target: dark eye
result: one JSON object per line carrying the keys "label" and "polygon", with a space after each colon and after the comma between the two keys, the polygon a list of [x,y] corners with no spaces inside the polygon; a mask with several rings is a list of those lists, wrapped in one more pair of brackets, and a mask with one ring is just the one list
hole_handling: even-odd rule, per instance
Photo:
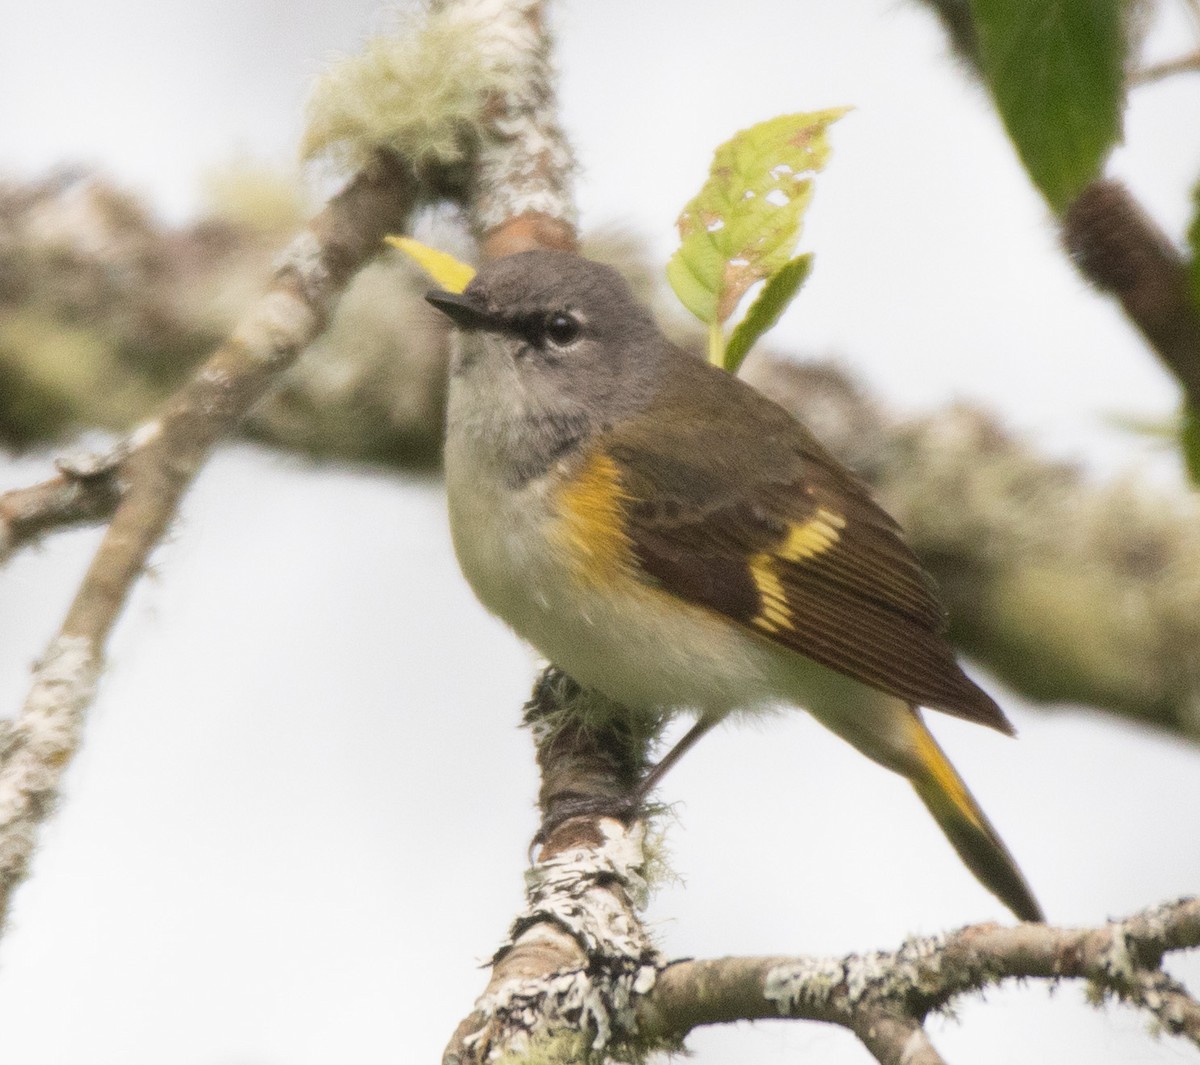
{"label": "dark eye", "polygon": [[580,321],[572,314],[562,311],[548,313],[542,328],[543,334],[548,341],[558,347],[566,347],[575,341],[580,335],[582,328]]}

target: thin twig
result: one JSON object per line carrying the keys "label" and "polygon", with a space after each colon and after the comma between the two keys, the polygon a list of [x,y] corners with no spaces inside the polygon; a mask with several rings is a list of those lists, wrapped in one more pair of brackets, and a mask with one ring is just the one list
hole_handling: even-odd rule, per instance
{"label": "thin twig", "polygon": [[1168,60],[1146,66],[1133,72],[1128,80],[1131,85],[1141,86],[1164,80],[1179,73],[1200,73],[1200,50]]}
{"label": "thin twig", "polygon": [[56,476],[38,484],[9,491],[0,495],[0,566],[18,549],[36,542],[48,532],[96,522],[104,519],[113,511],[120,497],[119,461],[115,461],[93,475],[82,476],[73,471],[63,470]]}

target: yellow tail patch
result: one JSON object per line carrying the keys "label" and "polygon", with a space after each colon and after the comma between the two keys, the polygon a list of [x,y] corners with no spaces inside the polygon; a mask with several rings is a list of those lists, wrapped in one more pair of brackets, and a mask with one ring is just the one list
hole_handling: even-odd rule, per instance
{"label": "yellow tail patch", "polygon": [[912,714],[909,727],[913,750],[938,791],[940,799],[948,800],[954,811],[983,831],[991,833],[991,828],[958,773],[937,744],[934,738],[917,714]]}
{"label": "yellow tail patch", "polygon": [[995,894],[1020,920],[1043,921],[1045,915],[1007,848],[931,735],[916,712],[910,715],[908,738],[919,768],[915,773],[905,772],[917,793],[963,861],[985,887]]}

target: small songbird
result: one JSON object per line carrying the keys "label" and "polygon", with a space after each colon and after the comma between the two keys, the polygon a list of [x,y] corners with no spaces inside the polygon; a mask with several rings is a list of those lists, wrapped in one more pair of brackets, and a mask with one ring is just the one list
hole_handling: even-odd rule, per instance
{"label": "small songbird", "polygon": [[862,482],[831,456],[791,415],[741,380],[670,344],[615,270],[573,254],[533,250],[485,265],[461,293],[434,290],[426,298],[459,328],[450,374],[445,463],[452,533],[459,564],[482,603],[575,680],[604,694],[632,714],[679,710],[695,714],[696,725],[650,774],[651,783],[708,729],[731,713],[784,704],[802,707],[869,758],[907,778],[967,866],[1019,919],[1041,921],[1042,911],[1003,842],[925,725],[920,707],[933,708],[1010,734],[1014,731],[997,704],[962,672],[946,639],[944,613],[927,574]]}

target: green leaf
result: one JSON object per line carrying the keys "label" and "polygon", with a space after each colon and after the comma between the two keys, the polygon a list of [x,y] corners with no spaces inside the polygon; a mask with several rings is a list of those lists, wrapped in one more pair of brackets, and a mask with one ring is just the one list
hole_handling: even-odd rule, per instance
{"label": "green leaf", "polygon": [[810,252],[791,260],[770,277],[740,323],[733,330],[724,353],[724,368],[735,374],[755,342],[773,326],[793,299],[811,272],[813,257]]}
{"label": "green leaf", "polygon": [[1008,132],[1028,172],[1055,211],[1062,212],[1089,181],[1098,176],[1108,152],[1121,135],[1121,112],[1123,107],[1125,42],[1121,17],[1122,0],[970,0],[980,42],[982,70]]}
{"label": "green leaf", "polygon": [[742,131],[717,149],[707,182],[678,218],[681,245],[667,266],[667,277],[683,304],[706,325],[725,322],[748,289],[787,265],[801,233],[803,216],[812,194],[811,175],[823,167],[830,151],[826,134],[828,126],[846,113],[846,107],[816,112],[780,116]]}
{"label": "green leaf", "polygon": [[1185,404],[1182,415],[1182,423],[1180,433],[1180,442],[1186,468],[1194,486],[1200,487],[1200,413],[1191,404]]}

